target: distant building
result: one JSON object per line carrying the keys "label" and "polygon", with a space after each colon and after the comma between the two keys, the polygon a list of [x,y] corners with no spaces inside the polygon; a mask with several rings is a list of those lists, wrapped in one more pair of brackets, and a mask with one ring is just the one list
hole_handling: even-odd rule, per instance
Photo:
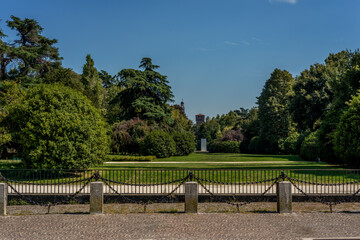
{"label": "distant building", "polygon": [[181,105],[181,109],[182,107],[184,114],[185,112],[185,108],[183,99],[182,98]]}
{"label": "distant building", "polygon": [[200,113],[196,115],[196,124],[199,125],[200,125],[205,122],[205,115],[204,115]]}

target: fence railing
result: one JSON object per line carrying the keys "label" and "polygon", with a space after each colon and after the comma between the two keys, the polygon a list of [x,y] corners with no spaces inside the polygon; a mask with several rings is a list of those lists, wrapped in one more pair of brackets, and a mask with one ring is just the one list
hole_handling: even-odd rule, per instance
{"label": "fence railing", "polygon": [[[1,175],[8,180],[12,187],[9,190],[9,194],[14,194],[17,192],[24,194],[72,194],[78,191],[80,187],[96,173],[104,180],[108,182],[108,186],[103,190],[107,194],[114,194],[114,190],[123,194],[165,194],[173,191],[179,182],[191,173],[207,190],[203,188],[199,188],[199,194],[208,194],[208,190],[215,194],[247,195],[256,194],[260,194],[270,187],[275,179],[283,174],[293,181],[294,184],[292,189],[294,194],[302,194],[302,191],[308,194],[348,195],[356,191],[360,188],[360,170],[330,170],[308,169],[284,170],[254,169],[250,170],[232,169],[222,169],[166,170],[157,169],[155,170],[140,169],[92,170],[28,170],[24,169],[8,170],[0,170]],[[83,194],[90,194],[90,186],[85,186],[80,193]],[[174,193],[179,194],[184,194],[184,186],[179,186]],[[271,188],[266,194],[275,194],[275,189]]]}

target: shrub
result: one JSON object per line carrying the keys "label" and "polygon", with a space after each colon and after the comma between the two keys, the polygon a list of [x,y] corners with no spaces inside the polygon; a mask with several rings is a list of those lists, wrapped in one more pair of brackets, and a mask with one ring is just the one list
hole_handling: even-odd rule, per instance
{"label": "shrub", "polygon": [[82,169],[101,162],[104,157],[107,150],[108,139],[106,135],[106,125],[102,118],[99,110],[93,106],[90,100],[78,92],[67,87],[59,85],[40,85],[29,90],[24,99],[13,105],[9,110],[9,114],[2,122],[9,130],[12,135],[12,140],[19,145],[18,151],[27,168],[46,169]]}
{"label": "shrub", "polygon": [[259,153],[260,151],[260,147],[259,145],[260,141],[260,137],[258,136],[253,137],[250,141],[249,146],[248,144],[248,149],[250,153]]}
{"label": "shrub", "polygon": [[298,145],[298,140],[300,136],[301,135],[297,132],[295,132],[289,135],[284,141],[282,145],[282,149],[283,153],[288,154],[299,154],[300,147]]}
{"label": "shrub", "polygon": [[175,142],[176,148],[175,154],[173,155],[180,156],[186,156],[193,152],[195,149],[195,137],[192,133],[183,131],[182,132],[178,132],[174,133],[172,137]]}
{"label": "shrub", "polygon": [[221,141],[233,141],[240,142],[244,140],[244,136],[241,131],[240,129],[234,130],[235,129],[231,129],[226,131],[225,131],[222,138],[221,137]]}
{"label": "shrub", "polygon": [[234,141],[214,141],[209,147],[210,152],[223,153],[240,153],[240,142]]}
{"label": "shrub", "polygon": [[334,139],[334,148],[337,155],[348,165],[354,167],[360,167],[360,113],[360,92],[358,95],[353,97],[349,104],[349,108],[345,111],[341,117],[340,121],[335,132]]}
{"label": "shrub", "polygon": [[154,156],[133,156],[115,155],[109,155],[107,157],[109,161],[152,161],[156,159],[156,157]]}
{"label": "shrub", "polygon": [[141,143],[146,135],[150,133],[150,127],[146,123],[146,122],[138,118],[133,118],[133,119],[119,123],[114,124],[112,131],[111,142],[111,151],[114,153],[120,153],[124,154],[129,153],[140,153],[140,147]]}
{"label": "shrub", "polygon": [[141,145],[141,153],[144,155],[153,155],[159,158],[164,158],[172,156],[176,151],[176,146],[175,142],[171,136],[166,132],[159,130],[154,130],[144,138],[144,140]]}
{"label": "shrub", "polygon": [[320,148],[318,143],[318,139],[317,132],[312,132],[305,138],[301,145],[300,153],[300,157],[308,161],[315,161],[319,156],[320,152]]}

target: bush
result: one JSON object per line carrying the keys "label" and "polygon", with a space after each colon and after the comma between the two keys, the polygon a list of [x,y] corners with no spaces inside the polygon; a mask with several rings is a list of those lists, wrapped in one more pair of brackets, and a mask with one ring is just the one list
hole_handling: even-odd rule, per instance
{"label": "bush", "polygon": [[156,157],[154,156],[133,156],[115,155],[108,155],[107,158],[108,161],[152,161],[156,159]]}
{"label": "bush", "polygon": [[259,146],[260,141],[260,137],[258,136],[253,137],[250,141],[249,146],[248,144],[248,149],[250,153],[259,153],[261,148],[260,144]]}
{"label": "bush", "polygon": [[140,147],[141,143],[146,135],[150,133],[150,127],[146,123],[146,122],[138,118],[133,118],[133,119],[119,123],[114,124],[112,131],[111,142],[111,151],[114,153],[120,153],[124,154],[129,153],[140,153]]}
{"label": "bush", "polygon": [[240,142],[234,141],[215,141],[209,146],[209,150],[210,152],[221,153],[240,153]]}
{"label": "bush", "polygon": [[176,146],[175,142],[171,136],[167,133],[163,131],[159,130],[154,130],[144,138],[144,140],[141,145],[141,153],[144,155],[153,155],[159,158],[164,158],[172,156],[176,151]]}
{"label": "bush", "polygon": [[336,153],[344,162],[346,164],[352,167],[360,167],[360,113],[360,92],[358,95],[353,97],[349,104],[349,109],[343,113],[334,135],[334,148]]}
{"label": "bush", "polygon": [[7,128],[12,135],[12,140],[19,145],[19,157],[21,157],[28,168],[45,169],[83,169],[101,162],[105,155],[107,150],[108,139],[106,135],[106,125],[102,118],[99,110],[93,106],[90,100],[78,92],[67,87],[56,85],[40,85],[29,90],[24,99],[13,105],[9,109],[9,114],[2,122]]}
{"label": "bush", "polygon": [[300,153],[300,157],[308,161],[314,161],[319,157],[320,153],[320,148],[318,143],[318,139],[317,132],[312,132],[305,138],[301,145]]}
{"label": "bush", "polygon": [[283,153],[287,154],[291,154],[296,155],[294,154],[299,154],[301,144],[300,146],[298,146],[298,142],[300,135],[298,132],[296,132],[289,135],[284,141],[282,145],[282,149]]}
{"label": "bush", "polygon": [[176,149],[175,154],[173,155],[180,156],[186,156],[193,152],[195,149],[195,137],[192,133],[183,131],[184,132],[177,132],[173,134],[173,140],[175,141]]}

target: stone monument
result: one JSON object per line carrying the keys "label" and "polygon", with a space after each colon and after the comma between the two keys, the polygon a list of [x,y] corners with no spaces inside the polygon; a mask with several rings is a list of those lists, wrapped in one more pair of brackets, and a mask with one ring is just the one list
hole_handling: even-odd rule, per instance
{"label": "stone monument", "polygon": [[206,143],[206,141],[207,143],[206,138],[202,138],[201,141],[201,152],[207,152],[207,148]]}

